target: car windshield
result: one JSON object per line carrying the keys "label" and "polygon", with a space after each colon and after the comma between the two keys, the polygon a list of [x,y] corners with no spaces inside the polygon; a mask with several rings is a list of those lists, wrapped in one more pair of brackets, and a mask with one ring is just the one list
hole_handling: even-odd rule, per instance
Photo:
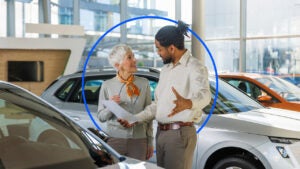
{"label": "car windshield", "polygon": [[67,165],[70,168],[97,168],[94,160],[91,156],[92,144],[88,144],[87,137],[80,137],[80,135],[72,126],[75,124],[72,124],[55,110],[45,106],[46,104],[30,94],[21,89],[0,83],[0,165],[7,169],[14,168],[34,168],[38,167],[53,168],[66,168]]}
{"label": "car windshield", "polygon": [[295,76],[292,74],[289,76],[279,76],[279,77],[292,83],[296,85],[300,85],[300,77],[299,76]]}
{"label": "car windshield", "polygon": [[[220,79],[218,81],[218,97],[215,108],[213,112],[213,114],[224,114],[237,113],[249,111],[254,109],[258,109],[263,108],[263,106],[259,104],[259,103],[252,99],[248,96],[235,88],[227,83]],[[212,106],[216,91],[216,83],[215,79],[211,78],[210,79],[210,84],[212,95],[212,97],[211,104],[204,109],[204,111],[207,115],[210,111],[211,107]]]}
{"label": "car windshield", "polygon": [[291,83],[284,80],[280,78],[272,76],[266,76],[262,78],[257,78],[256,80],[263,84],[267,86],[274,91],[284,98],[285,100],[290,101],[300,101],[300,88]]}

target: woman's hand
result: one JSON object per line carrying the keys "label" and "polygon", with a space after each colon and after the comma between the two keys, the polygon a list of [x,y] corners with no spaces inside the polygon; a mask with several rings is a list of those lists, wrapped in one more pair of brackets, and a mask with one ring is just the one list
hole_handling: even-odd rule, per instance
{"label": "woman's hand", "polygon": [[147,148],[147,152],[146,159],[148,160],[153,156],[154,150],[154,148],[155,147],[151,146]]}
{"label": "woman's hand", "polygon": [[134,126],[137,122],[133,123],[130,124],[127,120],[123,119],[119,119],[117,120],[123,127],[128,128],[130,128]]}
{"label": "woman's hand", "polygon": [[111,100],[115,101],[117,104],[120,104],[121,100],[119,95],[115,95],[111,97]]}

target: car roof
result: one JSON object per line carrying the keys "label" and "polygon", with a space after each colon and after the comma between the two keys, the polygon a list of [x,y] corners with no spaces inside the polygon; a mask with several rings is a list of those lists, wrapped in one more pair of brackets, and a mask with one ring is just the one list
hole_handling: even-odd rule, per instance
{"label": "car roof", "polygon": [[[89,76],[107,75],[114,75],[116,74],[116,70],[114,68],[110,67],[105,67],[107,68],[93,69],[89,69],[84,72],[84,75],[88,77]],[[134,74],[142,75],[146,75],[151,76],[157,78],[159,77],[159,72],[160,72],[158,68],[144,67],[138,67],[138,71]],[[61,78],[67,78],[82,77],[83,73],[83,72],[81,69],[80,71],[76,72],[75,73],[62,76],[58,77]]]}
{"label": "car roof", "polygon": [[[140,72],[151,72],[158,73],[160,72],[160,68],[150,67],[137,67],[137,70]],[[103,72],[101,71],[110,72],[108,71],[116,72],[116,69],[112,67],[102,67],[104,68],[94,69],[86,69],[85,72]],[[74,73],[81,73],[84,71],[82,70],[78,71]]]}
{"label": "car roof", "polygon": [[266,75],[257,73],[253,73],[241,72],[228,72],[224,73],[219,73],[218,75],[221,77],[243,77],[241,76],[246,77],[253,79],[261,78],[266,76],[270,76],[271,75]]}
{"label": "car roof", "polygon": [[280,77],[300,77],[300,74],[279,74],[281,75],[277,75]]}

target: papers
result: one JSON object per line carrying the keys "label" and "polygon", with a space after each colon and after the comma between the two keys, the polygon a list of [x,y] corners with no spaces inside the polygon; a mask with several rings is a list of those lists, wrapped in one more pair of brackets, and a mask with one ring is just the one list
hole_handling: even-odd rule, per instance
{"label": "papers", "polygon": [[122,119],[126,120],[131,124],[137,122],[138,120],[135,116],[128,112],[120,106],[114,101],[110,100],[104,100],[103,99],[102,104],[105,106],[113,113],[119,118]]}
{"label": "papers", "polygon": [[120,162],[122,163],[118,163],[120,168],[121,169],[146,169],[145,164],[145,162],[141,162],[136,164],[128,164],[124,162]]}

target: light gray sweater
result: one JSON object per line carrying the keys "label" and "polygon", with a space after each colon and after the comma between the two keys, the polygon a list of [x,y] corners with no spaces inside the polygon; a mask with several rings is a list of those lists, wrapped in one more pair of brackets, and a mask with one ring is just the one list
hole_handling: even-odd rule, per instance
{"label": "light gray sweater", "polygon": [[124,128],[117,120],[116,116],[111,112],[102,104],[101,100],[109,100],[114,95],[120,95],[121,101],[120,106],[132,114],[136,114],[144,110],[147,105],[151,104],[151,94],[150,89],[149,82],[146,78],[135,76],[134,84],[139,88],[140,92],[139,96],[135,96],[131,98],[127,95],[126,88],[126,84],[122,83],[115,77],[109,80],[107,80],[102,84],[101,89],[99,94],[98,113],[98,117],[101,122],[106,122],[106,126],[105,131],[109,136],[117,138],[147,138],[148,142],[148,146],[153,146],[153,133],[152,120],[150,121],[139,123],[135,125],[131,128]]}

